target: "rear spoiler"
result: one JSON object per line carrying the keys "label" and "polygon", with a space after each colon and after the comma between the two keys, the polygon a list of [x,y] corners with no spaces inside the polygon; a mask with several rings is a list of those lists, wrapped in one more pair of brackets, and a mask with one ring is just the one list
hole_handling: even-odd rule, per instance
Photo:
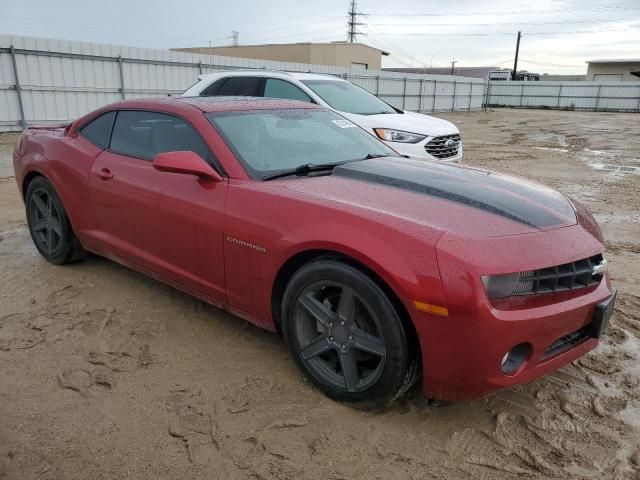
{"label": "rear spoiler", "polygon": [[67,123],[54,124],[40,125],[34,125],[27,127],[28,129],[39,130],[52,130],[65,129],[71,125],[71,121]]}
{"label": "rear spoiler", "polygon": [[40,125],[36,125],[28,126],[25,130],[50,130],[48,131],[64,130],[64,135],[67,135],[69,129],[73,122],[68,122],[66,123],[54,124]]}

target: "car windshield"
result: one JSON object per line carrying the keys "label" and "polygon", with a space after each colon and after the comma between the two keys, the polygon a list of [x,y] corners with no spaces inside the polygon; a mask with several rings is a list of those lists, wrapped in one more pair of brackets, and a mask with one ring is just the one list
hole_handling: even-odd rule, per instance
{"label": "car windshield", "polygon": [[368,156],[397,156],[395,152],[378,140],[338,114],[327,110],[313,109],[274,109],[231,112],[217,112],[206,114],[209,120],[223,137],[252,178],[264,178],[310,164],[316,166],[340,164],[363,159]]}
{"label": "car windshield", "polygon": [[332,80],[304,80],[303,82],[329,105],[336,110],[344,112],[365,115],[388,113],[397,113],[393,108],[369,92],[349,82]]}

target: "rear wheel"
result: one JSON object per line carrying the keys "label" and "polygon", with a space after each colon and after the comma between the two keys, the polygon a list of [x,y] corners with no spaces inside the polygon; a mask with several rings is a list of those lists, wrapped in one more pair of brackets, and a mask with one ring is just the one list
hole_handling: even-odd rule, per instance
{"label": "rear wheel", "polygon": [[33,241],[39,252],[49,261],[56,264],[63,264],[84,258],[85,252],[74,233],[63,205],[53,185],[45,177],[38,177],[29,183],[26,193],[26,210],[28,227]]}
{"label": "rear wheel", "polygon": [[371,405],[382,405],[390,403],[408,390],[415,381],[419,372],[416,355],[409,351],[405,330],[397,313],[389,299],[376,283],[359,270],[333,259],[320,259],[305,265],[293,276],[286,289],[283,300],[282,330],[285,340],[297,363],[310,380],[329,397],[341,401]]}

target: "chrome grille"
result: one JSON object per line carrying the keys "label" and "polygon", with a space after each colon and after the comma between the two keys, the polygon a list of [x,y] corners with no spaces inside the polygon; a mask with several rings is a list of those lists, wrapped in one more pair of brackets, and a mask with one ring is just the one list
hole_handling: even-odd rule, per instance
{"label": "chrome grille", "polygon": [[[432,139],[424,146],[427,153],[437,158],[442,159],[450,158],[455,156],[458,154],[460,147],[460,134],[454,134],[456,135],[439,136]],[[448,140],[453,140],[453,144]]]}
{"label": "chrome grille", "polygon": [[520,273],[520,278],[512,294],[515,295],[528,295],[553,292],[567,291],[594,286],[599,284],[603,277],[602,273],[594,274],[594,267],[601,264],[603,261],[602,253],[592,257],[574,262],[547,268]]}

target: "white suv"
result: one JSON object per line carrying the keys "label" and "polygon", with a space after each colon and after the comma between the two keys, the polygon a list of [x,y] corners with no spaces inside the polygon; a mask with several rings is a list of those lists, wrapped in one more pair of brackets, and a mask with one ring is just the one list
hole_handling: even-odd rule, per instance
{"label": "white suv", "polygon": [[200,75],[197,82],[183,93],[182,96],[249,96],[279,98],[299,100],[315,103],[330,108],[381,139],[399,153],[413,157],[452,162],[462,162],[462,145],[458,128],[448,121],[421,114],[401,110],[391,106],[365,90],[347,81],[328,75],[263,71],[228,71],[219,73]]}

